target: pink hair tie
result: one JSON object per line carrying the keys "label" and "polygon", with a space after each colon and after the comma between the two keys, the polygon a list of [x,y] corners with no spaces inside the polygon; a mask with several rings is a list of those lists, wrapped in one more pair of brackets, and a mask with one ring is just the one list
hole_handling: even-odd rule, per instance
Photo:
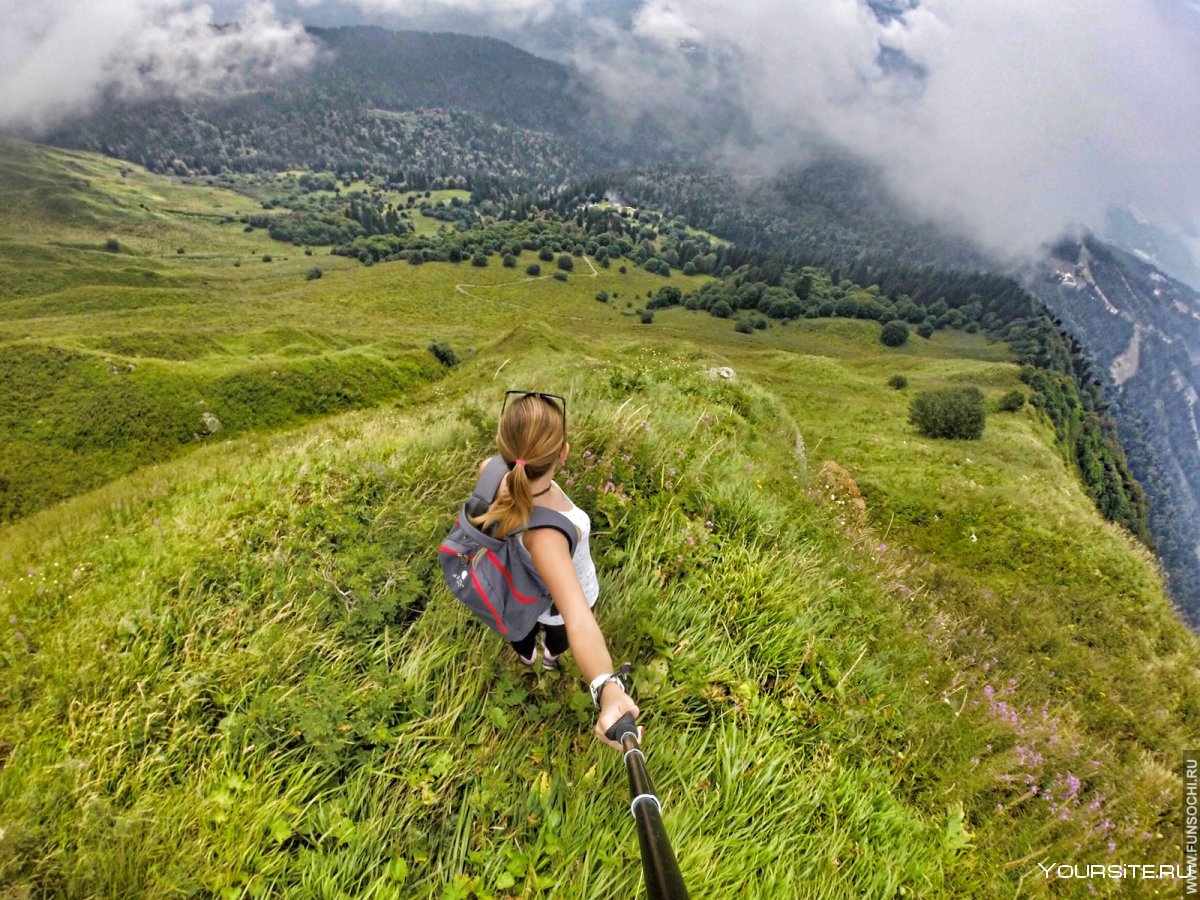
{"label": "pink hair tie", "polygon": [[519,459],[516,459],[514,464],[517,465],[524,466],[527,462],[523,459],[517,458]]}

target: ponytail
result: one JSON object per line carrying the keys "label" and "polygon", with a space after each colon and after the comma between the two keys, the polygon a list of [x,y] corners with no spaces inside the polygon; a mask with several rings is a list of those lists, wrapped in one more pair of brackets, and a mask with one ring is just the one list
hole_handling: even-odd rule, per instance
{"label": "ponytail", "polygon": [[492,528],[492,533],[498,538],[503,538],[513,532],[520,530],[529,519],[533,509],[533,499],[525,464],[516,464],[509,471],[502,482],[508,487],[506,491],[500,492],[485,514],[472,520],[473,524],[485,529]]}
{"label": "ponytail", "polygon": [[562,411],[552,403],[532,393],[509,405],[506,409],[498,428],[496,441],[498,449],[510,468],[502,483],[507,490],[500,490],[487,511],[470,519],[473,524],[492,533],[498,538],[503,538],[525,526],[533,512],[533,498],[530,482],[543,476],[556,464],[565,442],[565,421]]}

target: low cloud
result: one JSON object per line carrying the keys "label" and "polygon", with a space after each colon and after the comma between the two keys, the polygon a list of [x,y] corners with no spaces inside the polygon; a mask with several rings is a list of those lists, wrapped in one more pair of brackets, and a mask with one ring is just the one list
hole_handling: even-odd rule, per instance
{"label": "low cloud", "polygon": [[[1200,233],[1200,173],[1194,161],[1200,137],[1200,0],[829,0],[819,3],[766,0],[275,0],[279,6],[329,22],[353,10],[355,20],[489,33],[574,63],[633,121],[644,113],[693,137],[711,128],[713,159],[734,161],[737,168],[766,174],[805,162],[818,149],[836,147],[877,165],[893,191],[917,211],[950,224],[1002,255],[1029,251],[1073,223],[1100,224],[1110,203],[1129,203],[1177,233]],[[240,27],[214,30],[211,6],[180,0],[43,0],[32,5],[0,0],[5,25],[0,33],[0,126],[36,128],[87,108],[106,92],[125,97],[218,90],[308,64],[317,51],[298,24],[283,20],[270,0],[213,0],[223,18],[240,17]]]}
{"label": "low cloud", "polygon": [[[562,12],[577,14],[583,5],[583,0],[345,0],[344,5],[354,7],[368,15],[395,16],[419,20],[426,17],[440,17],[448,13],[484,17],[501,26],[516,27],[539,23]],[[309,8],[325,5],[325,0],[296,0],[298,7]]]}
{"label": "low cloud", "polygon": [[[341,4],[374,15],[400,16],[412,28],[450,12],[493,25],[496,35],[540,50],[527,25],[573,22],[556,56],[572,61],[631,117],[643,112],[689,128],[732,116],[740,124],[714,154],[762,174],[803,163],[818,149],[837,147],[877,165],[893,191],[921,214],[935,216],[1002,255],[1026,253],[1074,223],[1100,224],[1109,204],[1133,203],[1161,224],[1181,232],[1194,231],[1200,219],[1200,178],[1194,161],[1200,133],[1200,3],[1192,0],[845,0],[810,3],[781,0],[643,0],[632,9],[628,0],[341,0]],[[705,117],[717,97],[726,107]]]}
{"label": "low cloud", "polygon": [[267,0],[246,3],[239,24],[216,29],[211,7],[179,0],[40,0],[30,3],[0,0],[0,58],[6,61],[0,76],[0,128],[35,134],[65,118],[88,111],[105,95],[128,99],[160,95],[184,96],[238,89],[258,79],[274,77],[308,66],[318,50],[298,22],[283,22]]}
{"label": "low cloud", "polygon": [[1193,35],[1182,30],[1151,0],[1095,0],[1049,4],[1036,0],[931,0],[882,18],[857,0],[810,4],[766,0],[737,4],[724,0],[647,0],[634,23],[633,36],[654,42],[662,53],[683,54],[696,42],[735,60],[736,75],[728,83],[750,120],[759,155],[781,166],[803,158],[815,142],[830,143],[878,165],[892,189],[918,211],[939,217],[1004,255],[1031,250],[1072,222],[1099,223],[1110,203],[1133,202],[1158,221],[1182,230],[1200,213],[1200,185],[1194,159],[1200,143],[1200,54]]}

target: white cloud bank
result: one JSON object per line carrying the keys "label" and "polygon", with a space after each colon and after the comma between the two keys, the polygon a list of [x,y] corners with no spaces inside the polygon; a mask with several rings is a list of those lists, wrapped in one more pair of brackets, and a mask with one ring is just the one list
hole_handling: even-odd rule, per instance
{"label": "white cloud bank", "polygon": [[170,94],[183,96],[238,88],[256,78],[278,75],[310,64],[317,50],[298,22],[281,22],[269,0],[256,0],[245,5],[240,25],[216,30],[209,5],[173,0],[0,0],[0,127],[36,132],[66,117],[89,110],[105,92],[125,98]]}
{"label": "white cloud bank", "polygon": [[[1108,204],[1131,202],[1160,224],[1195,235],[1200,228],[1200,33],[1192,0],[927,0],[881,21],[861,0],[643,0],[628,28],[603,15],[604,0],[292,0],[306,7],[351,8],[383,22],[492,22],[497,36],[513,39],[552,32],[561,52],[616,98],[612,108],[644,111],[685,122],[705,90],[733,99],[750,126],[743,145],[722,149],[742,162],[777,167],[803,161],[816,145],[833,144],[877,164],[896,193],[920,211],[957,226],[996,252],[1027,251],[1072,223],[1099,223]],[[128,97],[159,90],[177,93],[215,89],[308,63],[315,51],[298,25],[282,22],[269,0],[248,2],[239,30],[212,31],[210,7],[181,0],[0,0],[0,124],[37,126],[84,108],[106,89]]]}
{"label": "white cloud bank", "polygon": [[[1157,221],[1183,228],[1200,210],[1200,52],[1193,35],[1174,27],[1162,8],[1150,0],[927,0],[885,25],[857,0],[730,2],[726,0],[648,0],[636,19],[635,32],[668,52],[685,39],[728,51],[739,61],[735,89],[756,130],[782,163],[815,134],[879,165],[894,191],[919,209],[953,223],[1002,253],[1023,250],[1074,222],[1100,222],[1109,203],[1133,201]],[[910,64],[898,71],[880,63],[884,46],[903,52]]]}

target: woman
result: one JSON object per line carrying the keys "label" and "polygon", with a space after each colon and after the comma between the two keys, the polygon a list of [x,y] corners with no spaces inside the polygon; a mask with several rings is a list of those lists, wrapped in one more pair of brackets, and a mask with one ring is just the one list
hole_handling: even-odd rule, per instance
{"label": "woman", "polygon": [[[604,732],[626,713],[639,714],[639,709],[613,674],[612,660],[591,608],[599,595],[596,571],[589,551],[590,517],[573,503],[553,478],[556,468],[566,460],[569,452],[565,429],[565,400],[555,395],[534,392],[508,391],[496,436],[498,451],[509,467],[487,512],[471,521],[500,539],[517,532],[554,602],[529,634],[511,642],[524,666],[534,665],[538,630],[544,630],[543,667],[556,668],[558,655],[570,648],[600,710],[595,730],[598,739],[620,750],[620,745],[604,737]],[[558,511],[575,524],[579,535],[573,557],[566,536],[553,527],[524,531],[535,505]]]}

